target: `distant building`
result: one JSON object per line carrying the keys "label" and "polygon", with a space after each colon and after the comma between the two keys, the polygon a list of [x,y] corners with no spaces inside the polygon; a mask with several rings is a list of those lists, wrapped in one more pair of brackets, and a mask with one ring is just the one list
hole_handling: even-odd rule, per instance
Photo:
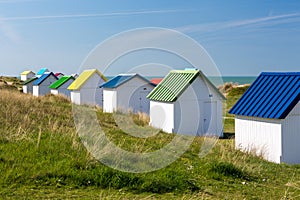
{"label": "distant building", "polygon": [[49,87],[51,90],[51,94],[57,95],[60,94],[70,98],[70,95],[71,91],[67,89],[73,82],[75,79],[74,77],[70,76],[64,76],[62,77],[51,85]]}
{"label": "distant building", "polygon": [[35,77],[32,77],[34,78],[31,78],[27,80],[24,82],[23,83],[23,93],[29,94],[33,94],[33,82],[39,78]]}
{"label": "distant building", "polygon": [[71,92],[71,101],[75,104],[82,105],[86,104],[87,105],[97,105],[102,106],[103,104],[103,89],[98,86],[100,85],[107,81],[107,79],[96,69],[92,69],[90,70],[86,70],[82,72],[79,76],[68,88]]}
{"label": "distant building", "polygon": [[44,74],[39,78],[33,82],[33,95],[36,96],[43,96],[49,93],[50,93],[50,88],[48,87],[59,79],[51,72],[52,73],[46,73]]}
{"label": "distant building", "polygon": [[150,101],[146,97],[152,90],[155,86],[154,84],[150,83],[147,79],[143,77],[138,74],[120,74],[100,86],[103,90],[103,111],[110,113],[118,110],[126,112],[130,110],[134,112],[138,112],[149,113]]}
{"label": "distant building", "polygon": [[34,77],[35,77],[35,73],[32,71],[25,71],[21,73],[21,80],[24,81],[25,81]]}
{"label": "distant building", "polygon": [[248,152],[253,152],[258,155],[262,155],[267,160],[277,163],[285,162],[286,163],[300,163],[300,154],[299,152],[300,136],[299,132],[300,128],[300,72],[280,73],[265,72],[261,74],[228,113],[235,114],[235,148]]}
{"label": "distant building", "polygon": [[148,96],[150,100],[150,125],[169,133],[177,133],[190,135],[194,135],[223,136],[222,110],[222,103],[225,98],[211,82],[207,78],[202,72],[196,69],[187,69],[185,70],[173,70],[158,84]]}

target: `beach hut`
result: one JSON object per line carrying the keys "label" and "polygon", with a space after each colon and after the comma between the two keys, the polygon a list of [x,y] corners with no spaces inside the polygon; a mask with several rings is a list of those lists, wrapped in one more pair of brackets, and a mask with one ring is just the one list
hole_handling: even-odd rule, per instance
{"label": "beach hut", "polygon": [[71,99],[72,103],[80,105],[85,105],[83,104],[92,105],[97,105],[102,106],[103,104],[103,89],[98,86],[102,84],[107,81],[103,74],[102,74],[96,69],[89,69],[91,70],[86,70],[82,72],[79,76],[68,88],[71,92]]}
{"label": "beach hut", "polygon": [[202,72],[197,69],[188,69],[184,70],[173,70],[158,84],[148,96],[150,100],[150,125],[163,130],[168,133],[177,133],[191,135],[197,135],[222,136],[223,132],[222,117],[222,103],[225,98],[219,91],[207,78]]}
{"label": "beach hut", "polygon": [[35,75],[36,74],[32,71],[25,71],[21,73],[21,80],[24,81],[25,81],[34,77]]}
{"label": "beach hut", "polygon": [[38,78],[42,76],[43,74],[51,72],[46,68],[41,68],[37,73],[36,75]]}
{"label": "beach hut", "polygon": [[63,95],[67,97],[70,97],[70,90],[68,90],[68,87],[72,84],[75,79],[73,76],[63,76],[58,80],[49,86],[49,87],[51,90],[51,94],[57,95],[59,94]]}
{"label": "beach hut", "polygon": [[137,74],[120,74],[100,86],[103,90],[103,111],[111,113],[118,110],[125,112],[129,111],[138,112],[149,113],[149,109],[150,103],[149,99],[147,99],[147,95],[152,91],[155,85],[150,82],[145,78]]}
{"label": "beach hut", "polygon": [[32,77],[34,78],[31,78],[27,80],[24,82],[23,83],[23,87],[22,85],[23,89],[23,93],[29,94],[33,94],[33,82],[39,78],[36,77]]}
{"label": "beach hut", "polygon": [[65,75],[64,74],[59,72],[54,74],[56,75],[55,76],[60,79],[61,78]]}
{"label": "beach hut", "polygon": [[42,96],[47,94],[50,93],[50,88],[48,87],[59,79],[51,72],[49,73],[45,73],[39,78],[33,82],[33,95],[36,96]]}
{"label": "beach hut", "polygon": [[232,108],[229,112],[231,114],[235,114],[235,148],[248,152],[252,152],[258,155],[262,155],[267,160],[277,163],[285,162],[286,163],[300,163],[300,156],[299,152],[300,136],[299,132],[300,128],[300,72],[282,73],[262,72],[250,87]]}

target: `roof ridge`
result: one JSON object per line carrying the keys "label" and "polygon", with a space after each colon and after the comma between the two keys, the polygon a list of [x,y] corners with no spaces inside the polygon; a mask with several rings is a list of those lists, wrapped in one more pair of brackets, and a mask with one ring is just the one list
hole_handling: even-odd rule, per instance
{"label": "roof ridge", "polygon": [[300,72],[263,72],[259,75],[300,75]]}

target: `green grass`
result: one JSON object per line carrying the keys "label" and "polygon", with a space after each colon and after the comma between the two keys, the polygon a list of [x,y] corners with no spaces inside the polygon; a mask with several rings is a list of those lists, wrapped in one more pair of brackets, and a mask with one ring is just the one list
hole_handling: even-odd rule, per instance
{"label": "green grass", "polygon": [[226,98],[228,98],[227,99],[224,105],[223,104],[225,114],[224,125],[224,132],[226,136],[232,136],[234,132],[234,115],[229,114],[228,112],[237,101],[245,92],[249,87],[250,86],[240,87],[232,87],[232,85],[230,85],[231,87],[228,91]]}
{"label": "green grass", "polygon": [[[170,165],[160,170],[148,173],[136,174],[117,171],[106,166],[94,159],[86,150],[76,132],[72,111],[72,107],[69,101],[61,97],[49,96],[37,98],[14,91],[0,90],[0,170],[2,176],[0,180],[0,198],[23,199],[43,199],[47,198],[64,199],[76,198],[81,199],[288,199],[296,199],[300,197],[300,165],[275,164],[267,162],[260,158],[234,150],[234,139],[224,139],[218,140],[215,146],[206,156],[199,158],[198,154],[205,138],[196,138],[188,150],[180,158]],[[114,143],[122,148],[135,152],[146,152],[158,150],[173,139],[174,135],[160,132],[156,135],[146,139],[139,139],[128,135],[118,128],[112,114],[103,113],[100,109],[95,108],[99,122],[106,131],[107,137]],[[137,124],[147,127],[147,119],[140,116],[130,115]]]}

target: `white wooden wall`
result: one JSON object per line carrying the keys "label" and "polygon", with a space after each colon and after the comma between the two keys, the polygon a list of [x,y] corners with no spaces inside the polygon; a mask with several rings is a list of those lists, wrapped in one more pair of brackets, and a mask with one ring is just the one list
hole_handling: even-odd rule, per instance
{"label": "white wooden wall", "polygon": [[281,120],[275,120],[250,117],[236,116],[235,121],[235,144],[236,148],[246,152],[252,152],[258,155],[262,155],[265,159],[276,163],[280,163],[282,154],[282,148],[281,144],[282,140],[281,130],[282,126],[281,124]]}
{"label": "white wooden wall", "polygon": [[173,103],[159,102],[154,101],[150,101],[150,126],[152,126],[156,128],[161,129],[166,132],[169,133],[173,133],[174,125],[174,105]]}
{"label": "white wooden wall", "polygon": [[81,95],[80,94],[80,90],[72,90],[71,93],[71,102],[75,104],[80,105],[81,103],[81,98],[80,100]]}
{"label": "white wooden wall", "polygon": [[50,93],[51,91],[51,94],[56,95],[58,95],[58,90],[56,89],[51,89]]}
{"label": "white wooden wall", "polygon": [[287,118],[283,120],[283,125],[282,129],[283,133],[282,142],[282,162],[284,162],[292,164],[299,164],[300,162],[300,101],[296,106],[290,113],[287,117]]}
{"label": "white wooden wall", "polygon": [[103,90],[103,112],[106,112],[111,113],[117,110],[117,91],[115,89],[111,89],[105,88]]}

